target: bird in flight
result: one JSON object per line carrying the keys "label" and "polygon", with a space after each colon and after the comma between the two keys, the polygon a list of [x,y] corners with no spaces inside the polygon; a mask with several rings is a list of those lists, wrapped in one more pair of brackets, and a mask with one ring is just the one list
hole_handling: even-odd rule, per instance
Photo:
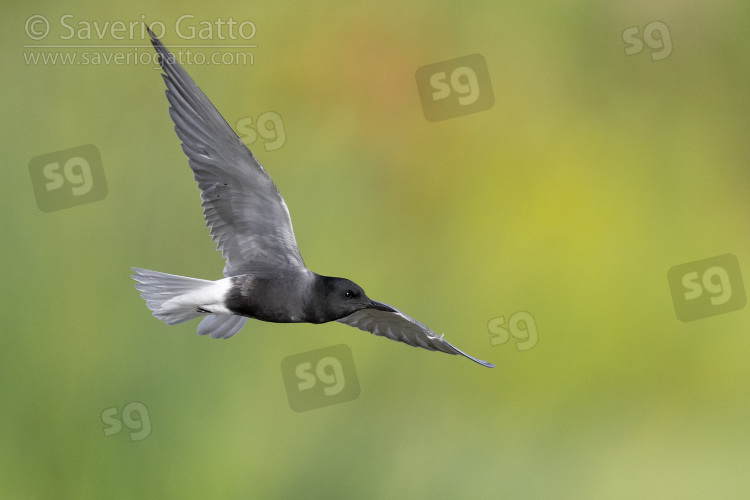
{"label": "bird in flight", "polygon": [[212,281],[174,275],[133,267],[136,288],[155,317],[172,326],[202,316],[197,334],[226,339],[234,335],[244,326],[248,318],[277,323],[307,322],[317,324],[335,321],[412,346],[466,357],[486,367],[495,366],[466,354],[419,322],[391,306],[368,298],[361,287],[347,279],[318,275],[306,267],[297,245],[288,208],[270,176],[180,64],[149,28],[151,41],[158,55],[170,107],[169,112],[201,193],[203,213],[212,238],[226,260],[223,279]]}

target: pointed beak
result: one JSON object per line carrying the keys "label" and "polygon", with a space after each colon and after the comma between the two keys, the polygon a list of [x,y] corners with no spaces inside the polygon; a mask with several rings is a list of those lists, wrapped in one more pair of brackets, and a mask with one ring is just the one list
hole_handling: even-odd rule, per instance
{"label": "pointed beak", "polygon": [[370,300],[370,304],[366,307],[369,308],[389,312],[397,312],[397,310],[390,306],[384,303],[379,302],[374,300]]}

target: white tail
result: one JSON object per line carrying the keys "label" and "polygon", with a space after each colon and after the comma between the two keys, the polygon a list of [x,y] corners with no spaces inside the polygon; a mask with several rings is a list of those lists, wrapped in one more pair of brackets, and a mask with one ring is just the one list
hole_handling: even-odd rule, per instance
{"label": "white tail", "polygon": [[209,334],[213,338],[228,338],[235,334],[245,325],[247,318],[234,315],[224,306],[224,299],[232,282],[230,278],[214,281],[186,277],[133,267],[135,273],[131,277],[139,283],[134,286],[141,292],[141,297],[145,299],[148,308],[153,311],[154,316],[169,325],[175,325],[208,314],[198,327],[198,334],[203,335]]}

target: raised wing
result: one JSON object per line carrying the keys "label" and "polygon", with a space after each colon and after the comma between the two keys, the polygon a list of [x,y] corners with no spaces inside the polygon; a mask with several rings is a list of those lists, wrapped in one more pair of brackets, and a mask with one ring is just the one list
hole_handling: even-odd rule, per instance
{"label": "raised wing", "polygon": [[458,349],[418,321],[399,311],[395,312],[390,312],[367,308],[358,311],[337,321],[362,330],[416,347],[420,347],[430,350],[435,350],[450,354],[462,355],[484,366],[492,368],[494,364],[475,358]]}
{"label": "raised wing", "polygon": [[284,200],[269,175],[192,79],[149,28],[152,44],[157,52],[167,87],[166,94],[171,106],[169,111],[201,193],[204,217],[212,238],[226,260],[224,276],[232,276],[272,268],[305,268],[293,231],[290,215]]}

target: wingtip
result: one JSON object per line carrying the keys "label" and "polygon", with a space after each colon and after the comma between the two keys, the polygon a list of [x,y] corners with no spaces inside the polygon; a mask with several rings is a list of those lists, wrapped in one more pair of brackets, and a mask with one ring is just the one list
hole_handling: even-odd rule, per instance
{"label": "wingtip", "polygon": [[154,33],[146,23],[146,28],[150,37],[150,41],[152,45],[156,51],[158,56],[158,61],[161,68],[166,72],[166,66],[172,62],[173,57],[166,47],[161,41]]}
{"label": "wingtip", "polygon": [[494,368],[495,364],[476,358],[473,357],[464,353],[461,353],[465,356],[471,360],[483,366],[490,368]]}
{"label": "wingtip", "polygon": [[494,364],[474,357],[462,351],[446,341],[445,342],[458,352],[457,353],[483,366],[490,368],[494,368],[495,366]]}
{"label": "wingtip", "polygon": [[152,43],[155,41],[158,41],[158,39],[151,29],[149,25],[146,23],[144,23],[146,27],[148,33],[151,39]]}

